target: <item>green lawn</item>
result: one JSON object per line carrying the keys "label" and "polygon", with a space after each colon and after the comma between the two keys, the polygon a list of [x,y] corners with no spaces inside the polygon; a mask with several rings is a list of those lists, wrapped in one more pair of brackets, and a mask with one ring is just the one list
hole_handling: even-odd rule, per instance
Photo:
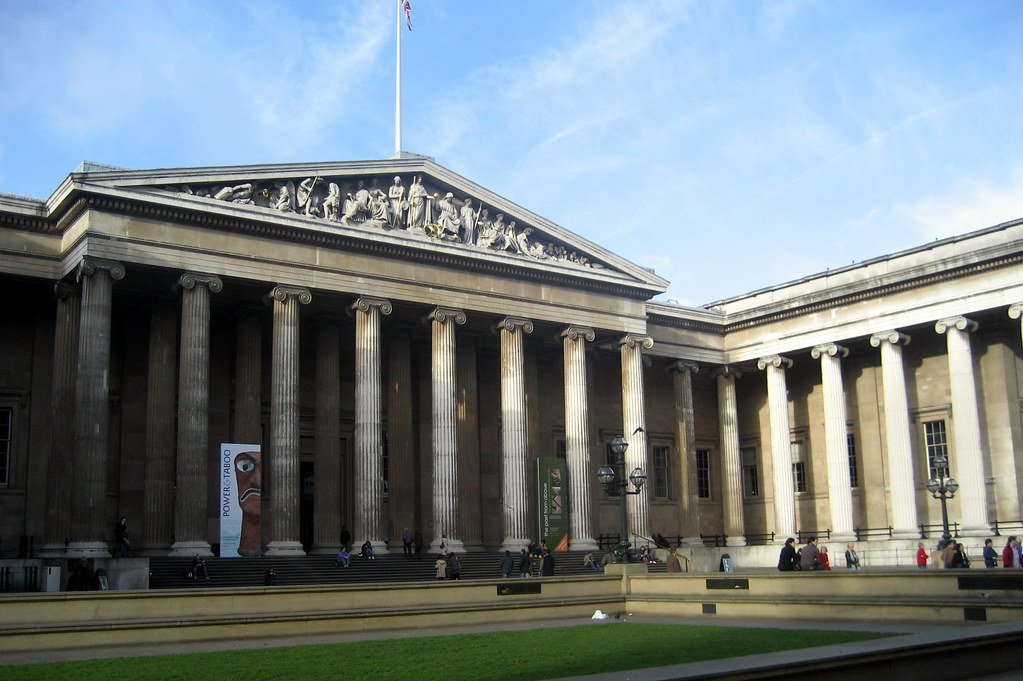
{"label": "green lawn", "polygon": [[764,629],[614,622],[519,631],[393,639],[325,645],[304,645],[277,648],[84,661],[0,667],[2,681],[50,680],[99,681],[235,681],[336,681],[348,678],[378,678],[396,681],[472,681],[483,678],[492,681],[527,681],[723,658],[879,638],[890,634],[864,632]]}

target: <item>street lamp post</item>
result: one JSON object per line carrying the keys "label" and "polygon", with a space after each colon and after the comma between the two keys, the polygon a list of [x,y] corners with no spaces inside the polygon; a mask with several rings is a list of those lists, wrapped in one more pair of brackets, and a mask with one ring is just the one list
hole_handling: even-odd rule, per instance
{"label": "street lamp post", "polygon": [[937,545],[939,549],[944,549],[952,540],[949,526],[947,508],[947,500],[953,498],[960,485],[954,478],[945,477],[948,473],[948,460],[944,455],[939,454],[933,458],[933,466],[936,476],[929,480],[926,487],[933,497],[940,500],[941,504],[943,533],[941,542]]}
{"label": "street lamp post", "polygon": [[[629,532],[628,527],[627,496],[639,494],[647,478],[645,471],[638,466],[625,479],[625,461],[624,456],[629,444],[623,437],[619,436],[612,441],[610,447],[615,458],[613,466],[602,466],[596,476],[609,496],[621,496],[621,536],[619,545],[613,554],[613,562],[620,563],[637,562],[638,559],[631,547],[628,537]],[[630,481],[635,490],[628,490]]]}

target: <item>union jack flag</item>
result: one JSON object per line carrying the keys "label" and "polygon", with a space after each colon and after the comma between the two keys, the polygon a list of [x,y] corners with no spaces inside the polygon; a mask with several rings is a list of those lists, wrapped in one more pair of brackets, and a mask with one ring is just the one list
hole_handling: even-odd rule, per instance
{"label": "union jack flag", "polygon": [[407,26],[410,31],[412,30],[411,14],[411,10],[410,3],[406,0],[402,0],[402,9],[403,9]]}

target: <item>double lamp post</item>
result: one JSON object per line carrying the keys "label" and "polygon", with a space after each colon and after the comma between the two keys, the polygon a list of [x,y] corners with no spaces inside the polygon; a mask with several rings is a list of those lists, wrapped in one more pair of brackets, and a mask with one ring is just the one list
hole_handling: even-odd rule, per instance
{"label": "double lamp post", "polygon": [[959,487],[959,483],[953,478],[945,477],[948,473],[948,458],[942,454],[938,454],[933,459],[932,464],[935,476],[927,482],[926,488],[934,498],[939,499],[941,503],[943,536],[938,545],[938,549],[943,549],[952,542],[952,538],[949,527],[947,507],[947,500],[954,498],[955,494]]}
{"label": "double lamp post", "polygon": [[[627,499],[628,495],[638,495],[647,479],[647,475],[642,468],[637,467],[625,478],[625,453],[629,446],[627,441],[619,435],[610,443],[610,448],[614,456],[613,465],[602,466],[598,471],[597,476],[598,480],[603,486],[608,496],[621,496],[621,531],[620,542],[613,554],[613,562],[618,563],[638,562],[638,558],[629,541]],[[630,483],[635,489],[629,490]]]}

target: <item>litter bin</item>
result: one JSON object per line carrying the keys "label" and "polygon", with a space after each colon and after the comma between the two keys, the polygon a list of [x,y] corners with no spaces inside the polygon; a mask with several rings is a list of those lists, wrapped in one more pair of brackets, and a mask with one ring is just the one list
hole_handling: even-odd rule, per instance
{"label": "litter bin", "polygon": [[40,590],[44,592],[59,592],[61,588],[61,567],[45,567],[40,586]]}
{"label": "litter bin", "polygon": [[729,553],[721,554],[719,571],[729,573],[733,572],[733,567],[732,562]]}

